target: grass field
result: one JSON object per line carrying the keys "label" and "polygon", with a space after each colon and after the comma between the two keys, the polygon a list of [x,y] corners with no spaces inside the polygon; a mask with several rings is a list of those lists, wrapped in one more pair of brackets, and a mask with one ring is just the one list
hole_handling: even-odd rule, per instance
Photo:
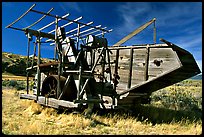
{"label": "grass field", "polygon": [[[139,107],[133,109],[137,109],[137,113],[133,113],[122,111],[108,111],[105,113],[93,113],[90,118],[86,118],[81,114],[75,114],[68,111],[58,111],[52,108],[43,107],[31,100],[19,99],[19,93],[24,92],[23,90],[17,90],[14,88],[3,87],[2,92],[2,133],[10,135],[40,135],[38,134],[47,135],[83,135],[81,134],[90,135],[149,135],[197,135],[202,134],[202,116],[197,115],[197,113],[193,111],[180,111],[179,109],[165,108],[164,109],[165,105],[161,105],[162,100],[156,101],[152,104]],[[195,81],[191,82],[187,81],[188,82],[181,83],[184,85],[177,85],[175,90],[175,85],[162,89],[168,92],[169,95],[175,95],[175,91],[177,92],[181,91],[187,94],[191,91],[194,93],[198,93],[202,95],[202,81]],[[154,92],[154,96],[161,96],[164,91],[158,91],[158,93]],[[160,103],[158,106],[158,101]]]}
{"label": "grass field", "polygon": [[[25,80],[28,78],[25,76],[18,76],[9,74],[6,74],[2,75],[2,80]],[[32,80],[33,78],[34,77],[29,77],[29,80]]]}

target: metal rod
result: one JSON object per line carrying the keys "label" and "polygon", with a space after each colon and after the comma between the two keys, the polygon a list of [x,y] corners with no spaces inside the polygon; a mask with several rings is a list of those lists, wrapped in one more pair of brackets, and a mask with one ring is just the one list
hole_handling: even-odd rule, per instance
{"label": "metal rod", "polygon": [[[74,22],[70,22],[62,26],[61,27],[67,26],[73,23]],[[55,31],[55,29],[49,32],[47,33],[49,34]],[[83,17],[82,16],[76,19],[74,20],[79,20]],[[47,39],[49,40],[46,40],[46,42],[51,41],[51,39]]]}
{"label": "metal rod", "polygon": [[77,51],[79,48],[79,42],[80,30],[80,24],[78,24],[77,37]]}
{"label": "metal rod", "polygon": [[[47,16],[48,15],[43,15],[42,17],[35,22],[29,26],[24,28],[25,29],[29,28],[33,26],[39,22]],[[54,8],[52,8],[46,13],[50,13]]]}
{"label": "metal rod", "polygon": [[28,10],[17,19],[13,22],[7,26],[5,27],[8,28],[10,27],[22,18],[30,11],[31,11],[33,7],[35,7],[36,4],[33,4]]}
{"label": "metal rod", "polygon": [[[93,33],[94,33],[96,32],[91,32],[86,34],[85,34],[81,36],[80,35],[81,40],[85,40],[86,38],[87,37],[83,38],[82,37],[89,35]],[[100,34],[97,34],[94,36],[98,36],[102,34],[103,33],[98,33]],[[109,32],[110,32],[114,29],[110,29]],[[78,38],[76,37],[72,38],[74,39]],[[54,43],[49,44],[52,45],[56,43]],[[104,34],[106,33],[108,32],[104,32]],[[50,39],[49,41],[51,41]],[[105,28],[105,27],[104,26],[104,28]],[[47,41],[48,41],[48,40],[47,39]]]}
{"label": "metal rod", "polygon": [[66,91],[71,79],[71,75],[69,75],[66,80],[64,86],[62,90],[62,94],[61,92],[58,98],[58,100],[60,100],[62,96],[63,96]]}
{"label": "metal rod", "polygon": [[[85,40],[87,38],[85,36],[89,35],[93,33],[94,33],[96,32],[92,32],[85,34],[81,36],[80,35],[81,40]],[[103,33],[98,33],[100,34],[97,34],[94,36],[98,36],[102,34]],[[110,32],[114,29],[110,29],[109,32]],[[78,38],[76,37],[72,38],[74,39]],[[56,43],[54,43],[49,44],[52,45]],[[104,32],[104,34],[106,33],[108,32]],[[50,39],[49,41],[51,41]],[[86,38],[83,38],[84,37]],[[48,41],[48,40],[47,39],[47,41]]]}
{"label": "metal rod", "polygon": [[96,66],[103,52],[104,48],[102,48],[100,53],[93,67],[92,68],[91,72],[93,73]]}
{"label": "metal rod", "polygon": [[79,97],[79,94],[81,90],[81,78],[82,72],[82,68],[83,67],[79,66],[79,78],[78,76],[79,80],[78,85],[79,83],[78,87],[77,98],[78,101]]}
{"label": "metal rod", "polygon": [[[86,27],[86,25],[88,25],[93,24],[93,20],[92,22],[90,22],[85,25],[80,26],[80,29]],[[67,35],[74,31],[75,31],[79,28],[78,27],[74,29],[67,32],[66,33]]]}
{"label": "metal rod", "polygon": [[64,20],[73,22],[79,24],[88,26],[99,30],[106,31],[108,32],[109,31],[101,28],[96,28],[95,26],[87,25],[84,23],[78,21],[70,20],[72,19],[63,18],[59,16],[54,15],[45,13],[43,12],[31,9],[30,11],[35,12],[40,14],[44,14],[52,17]]}
{"label": "metal rod", "polygon": [[[52,25],[53,24],[55,24],[55,21],[52,22],[43,27],[37,30],[40,31]],[[64,18],[65,18],[70,15],[69,13],[67,14],[61,17]],[[57,20],[60,21],[62,19]]]}
{"label": "metal rod", "polygon": [[[103,33],[99,33],[99,34],[94,35],[97,36],[98,36],[103,34]],[[85,35],[79,37],[82,37],[87,36],[87,34]],[[87,37],[80,39],[82,40],[87,39],[85,38]],[[108,31],[111,32],[113,30],[111,29]],[[88,35],[92,34],[93,33],[89,33]],[[104,32],[105,35],[105,33],[106,33],[108,32]],[[77,38],[72,38],[75,39]],[[94,33],[95,33],[95,32],[94,31]]]}
{"label": "metal rod", "polygon": [[[85,34],[80,36],[81,38],[88,35],[95,33],[101,30],[95,30],[97,31],[93,31],[89,33],[87,33]],[[75,37],[72,39],[76,39],[76,37]],[[103,28],[108,28],[106,27],[105,27]]]}
{"label": "metal rod", "polygon": [[86,87],[88,82],[90,79],[89,77],[87,80],[86,78],[86,80],[83,87],[82,88],[81,93],[80,91],[79,96],[80,98],[80,94],[81,96],[84,91]]}
{"label": "metal rod", "polygon": [[[74,22],[70,22],[66,24],[65,24],[62,26],[60,27],[64,27],[69,25],[73,23]],[[82,16],[76,19],[74,20],[76,21],[82,19]],[[51,33],[55,31],[55,29],[49,32],[47,33]]]}
{"label": "metal rod", "polygon": [[25,31],[25,30],[19,28],[13,27],[10,26],[9,28],[16,30]]}
{"label": "metal rod", "polygon": [[127,88],[129,89],[131,87],[132,73],[133,57],[134,50],[132,48],[130,51],[130,58],[129,67],[129,71],[128,84]]}
{"label": "metal rod", "polygon": [[[79,33],[81,34],[89,31],[94,29],[95,28],[92,28],[85,30]],[[77,36],[77,34],[72,34],[74,35],[70,35],[69,37]],[[97,25],[99,26],[95,26],[97,27],[101,27],[101,25]]]}
{"label": "metal rod", "polygon": [[[68,23],[63,25],[60,27],[64,27],[69,25],[73,23],[74,22],[70,22]],[[78,18],[73,21],[77,21],[83,18],[82,16]]]}
{"label": "metal rod", "polygon": [[[108,32],[103,32],[95,35],[96,36],[103,35],[104,38],[104,34]],[[110,32],[114,29],[110,29],[109,32]]]}

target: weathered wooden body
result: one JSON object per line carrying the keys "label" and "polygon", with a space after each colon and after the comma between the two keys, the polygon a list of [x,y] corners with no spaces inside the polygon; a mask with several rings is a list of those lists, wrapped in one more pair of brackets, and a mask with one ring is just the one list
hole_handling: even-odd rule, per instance
{"label": "weathered wooden body", "polygon": [[[51,10],[46,13],[39,11],[33,10],[34,5],[18,19],[6,27],[9,28],[24,31],[28,39],[28,65],[30,60],[29,52],[30,44],[32,40],[32,35],[36,37],[33,60],[36,54],[36,48],[38,45],[37,58],[37,65],[33,67],[33,61],[31,66],[27,65],[27,94],[20,94],[20,98],[32,99],[33,100],[40,104],[57,108],[61,107],[74,108],[87,108],[99,107],[105,109],[149,103],[151,93],[168,86],[201,73],[192,54],[168,41],[161,39],[162,44],[156,44],[156,29],[154,26],[154,44],[150,44],[123,46],[119,46],[157,20],[155,18],[137,29],[118,42],[113,46],[108,45],[107,39],[104,37],[104,33],[108,33],[113,30],[106,30],[103,28],[95,26],[91,26],[92,22],[86,24],[78,21],[80,18],[73,20],[67,19],[65,16],[61,17],[50,14]],[[16,28],[11,26],[15,23],[29,12],[33,12],[44,15],[42,18],[31,25],[23,29]],[[54,58],[51,62],[41,63],[41,39],[46,38],[45,42],[53,41],[52,46],[54,43]],[[29,29],[46,16],[54,17],[55,21],[37,30]],[[29,73],[33,73],[37,73],[36,78],[36,87],[34,95],[29,94]],[[73,23],[77,24],[77,28],[66,32],[64,27]],[[53,24],[54,24],[55,30],[48,32],[40,32],[44,29]],[[61,27],[57,24],[61,19],[69,22]],[[79,31],[83,27],[88,27],[92,28],[84,31]],[[93,29],[97,30],[90,33],[82,34]],[[101,31],[102,33],[95,35],[89,35],[96,32]],[[70,35],[70,33],[76,31],[74,34]],[[98,35],[102,35],[102,37],[97,37]],[[44,78],[41,76],[47,76]]]}

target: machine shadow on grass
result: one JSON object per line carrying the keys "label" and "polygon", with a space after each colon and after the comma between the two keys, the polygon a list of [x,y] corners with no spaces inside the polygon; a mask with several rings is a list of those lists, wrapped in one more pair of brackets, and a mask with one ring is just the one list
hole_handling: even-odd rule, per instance
{"label": "machine shadow on grass", "polygon": [[[147,122],[151,122],[153,125],[158,124],[176,122],[187,121],[191,123],[192,122],[196,122],[200,120],[202,120],[202,110],[199,109],[190,111],[191,110],[185,110],[187,111],[181,110],[175,110],[164,108],[160,108],[152,106],[148,106],[138,105],[138,106],[127,108],[126,106],[126,109],[108,109],[110,110],[94,109],[92,113],[92,114],[96,114],[99,116],[105,117],[112,118],[117,115],[118,116],[122,118],[129,118],[131,117],[137,119],[137,120],[142,122],[146,121]],[[95,125],[99,124],[101,125],[108,126],[110,126],[106,124],[94,119],[91,115],[89,117],[85,117],[91,119]],[[61,113],[63,113],[62,112],[67,114],[71,113],[75,113],[77,111],[69,110],[71,109],[63,111],[61,110],[57,112]],[[83,115],[83,113],[77,112],[79,113]]]}

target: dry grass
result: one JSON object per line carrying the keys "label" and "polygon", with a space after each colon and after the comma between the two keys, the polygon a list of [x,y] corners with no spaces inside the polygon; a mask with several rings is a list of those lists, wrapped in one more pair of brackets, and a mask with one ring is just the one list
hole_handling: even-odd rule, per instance
{"label": "dry grass", "polygon": [[113,115],[102,116],[94,114],[90,118],[86,118],[79,114],[71,114],[73,113],[65,114],[66,113],[58,114],[55,109],[43,107],[35,103],[31,100],[20,100],[16,93],[20,92],[13,89],[4,89],[2,96],[2,132],[5,134],[18,134],[22,135],[45,134],[47,135],[54,134],[68,135],[73,134],[86,134],[90,135],[95,134],[108,134],[125,135],[129,134],[136,135],[151,135],[174,134],[190,134],[194,135],[202,133],[202,121],[190,122],[184,119],[178,122],[173,122],[173,121],[169,124],[163,123],[154,125],[146,120],[142,122],[136,118],[129,116],[125,115],[123,116],[115,114]]}
{"label": "dry grass", "polygon": [[[21,76],[9,75],[11,74],[7,75],[6,74],[2,75],[2,80],[25,80],[28,78],[25,76]],[[32,80],[33,78],[34,77],[29,77],[29,80]]]}

